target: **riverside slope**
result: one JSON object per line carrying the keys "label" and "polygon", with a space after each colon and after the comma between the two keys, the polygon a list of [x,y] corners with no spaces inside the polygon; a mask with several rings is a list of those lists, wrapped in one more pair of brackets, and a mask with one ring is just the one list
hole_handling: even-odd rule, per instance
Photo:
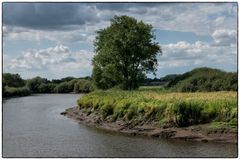
{"label": "riverside slope", "polygon": [[177,127],[167,128],[161,128],[157,127],[155,123],[147,123],[147,122],[143,124],[133,125],[127,122],[122,120],[118,120],[114,122],[107,118],[103,119],[101,115],[97,112],[88,112],[78,107],[68,108],[65,112],[62,112],[61,114],[73,119],[80,123],[91,126],[94,126],[98,128],[110,131],[118,132],[135,136],[136,135],[148,136],[152,137],[161,138],[182,139],[184,140],[199,141],[207,142],[209,141],[220,142],[224,142],[237,143],[237,133],[223,132],[219,132],[209,133],[207,129],[210,124],[204,124],[178,128]]}

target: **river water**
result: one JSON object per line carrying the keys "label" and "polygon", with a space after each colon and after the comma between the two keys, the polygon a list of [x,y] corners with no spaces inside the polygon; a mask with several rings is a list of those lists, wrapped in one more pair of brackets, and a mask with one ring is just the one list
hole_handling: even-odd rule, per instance
{"label": "river water", "polygon": [[74,94],[42,94],[25,97],[8,99],[3,101],[3,156],[6,157],[237,157],[237,144],[233,144],[205,142],[192,142],[180,140],[170,140],[141,137],[127,136],[122,134],[109,132],[79,124],[75,121],[59,114],[67,108],[76,106],[76,100],[82,95]]}

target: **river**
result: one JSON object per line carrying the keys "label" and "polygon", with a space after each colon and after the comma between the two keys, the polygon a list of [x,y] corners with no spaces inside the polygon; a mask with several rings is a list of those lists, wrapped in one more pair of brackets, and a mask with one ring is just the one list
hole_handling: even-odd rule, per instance
{"label": "river", "polygon": [[237,144],[205,142],[192,142],[180,140],[171,140],[143,137],[128,136],[117,133],[109,132],[79,124],[75,121],[59,114],[69,107],[76,106],[76,100],[82,95],[74,94],[38,94],[26,97],[14,98],[3,100],[3,149],[2,147],[3,157],[237,157]]}

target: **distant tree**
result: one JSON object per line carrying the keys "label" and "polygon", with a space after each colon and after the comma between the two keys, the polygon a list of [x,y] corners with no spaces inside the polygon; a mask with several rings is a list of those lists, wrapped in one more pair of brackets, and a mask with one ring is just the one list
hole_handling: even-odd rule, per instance
{"label": "distant tree", "polygon": [[93,85],[91,81],[86,79],[83,79],[79,80],[76,84],[75,82],[74,88],[74,92],[77,93],[87,93],[91,91],[93,91]]}
{"label": "distant tree", "polygon": [[151,72],[155,73],[157,64],[157,54],[161,53],[161,49],[158,43],[154,42],[155,37],[152,30],[152,26],[143,22],[127,16],[115,16],[111,21],[111,25],[104,29],[97,31],[96,39],[94,44],[95,48],[95,54],[93,60],[93,72],[92,77],[95,83],[98,88],[105,89],[110,88],[116,85],[121,85],[124,90],[130,90],[138,88],[139,82],[144,78],[146,73],[150,73]]}
{"label": "distant tree", "polygon": [[4,86],[3,84],[4,88],[5,86],[12,87],[23,87],[25,85],[25,81],[21,78],[19,74],[3,73],[3,82]]}
{"label": "distant tree", "polygon": [[61,83],[55,87],[54,92],[61,93],[69,93],[73,91],[73,89],[69,87],[68,83],[67,82],[63,82]]}
{"label": "distant tree", "polygon": [[166,75],[166,76],[159,79],[161,81],[165,82],[169,82],[175,79],[178,75],[176,74],[168,74],[170,75]]}
{"label": "distant tree", "polygon": [[52,79],[52,81],[51,82],[55,84],[60,84],[58,83],[64,82],[58,79]]}
{"label": "distant tree", "polygon": [[[49,82],[46,78],[42,78],[38,76],[39,77],[37,77],[27,80],[27,86],[30,90],[31,92],[36,93],[41,93],[43,90],[43,84],[49,83]],[[41,91],[40,89],[41,87]]]}
{"label": "distant tree", "polygon": [[64,77],[66,78],[62,78],[61,80],[62,82],[69,81],[70,81],[76,78],[72,77]]}

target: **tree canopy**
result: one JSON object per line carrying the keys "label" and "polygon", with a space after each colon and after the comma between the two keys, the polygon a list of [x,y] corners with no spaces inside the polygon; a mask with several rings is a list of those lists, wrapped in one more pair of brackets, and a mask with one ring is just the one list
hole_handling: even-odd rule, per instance
{"label": "tree canopy", "polygon": [[23,79],[21,78],[19,74],[3,73],[3,86],[14,87],[21,87],[25,85],[25,83]]}
{"label": "tree canopy", "polygon": [[123,88],[122,89],[130,90],[138,88],[139,82],[144,78],[147,73],[155,73],[157,65],[157,55],[162,52],[160,47],[158,43],[154,41],[155,39],[154,34],[152,29],[152,25],[146,24],[142,21],[138,21],[134,18],[126,16],[115,16],[111,21],[111,25],[104,29],[97,31],[97,34],[94,45],[95,49],[95,53],[94,57],[92,61],[93,65],[93,70],[92,77],[97,87],[101,89],[107,89],[119,85]]}

